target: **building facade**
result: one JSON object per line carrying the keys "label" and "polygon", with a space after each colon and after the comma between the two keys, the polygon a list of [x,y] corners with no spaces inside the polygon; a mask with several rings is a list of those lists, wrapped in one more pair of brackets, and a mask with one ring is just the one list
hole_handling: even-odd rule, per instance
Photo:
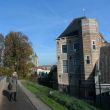
{"label": "building facade", "polygon": [[104,44],[105,46],[105,41],[103,37],[100,33],[98,29],[98,25],[96,20],[94,19],[89,18],[85,17],[80,17],[82,18],[77,18],[73,20],[70,24],[64,31],[56,40],[57,50],[57,67],[58,79],[59,89],[60,91],[64,91],[76,96],[81,97],[88,97],[93,95],[95,90],[94,81],[95,69],[96,63],[99,59],[100,49]]}
{"label": "building facade", "polygon": [[101,105],[101,107],[102,105],[104,109],[109,110],[110,100],[110,43],[106,43],[103,47],[100,48],[100,55],[98,64],[96,69],[95,80],[96,97],[96,103]]}
{"label": "building facade", "polygon": [[50,70],[50,68],[43,66],[37,66],[39,67],[34,67],[32,68],[33,72],[33,74],[37,73],[35,74],[39,75],[43,73],[44,74],[49,74]]}

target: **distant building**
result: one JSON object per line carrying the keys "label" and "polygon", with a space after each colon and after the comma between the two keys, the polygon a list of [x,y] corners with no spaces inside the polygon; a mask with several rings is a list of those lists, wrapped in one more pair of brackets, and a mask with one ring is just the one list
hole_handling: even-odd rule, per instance
{"label": "distant building", "polygon": [[89,18],[85,17],[80,17],[82,18],[77,18],[73,20],[70,24],[64,31],[56,40],[57,50],[57,66],[58,78],[59,90],[67,92],[75,96],[87,98],[94,98],[95,92],[95,82],[94,80],[96,63],[98,62],[100,54],[100,48],[104,46],[106,42],[102,35],[100,33],[98,29],[98,25],[96,20],[94,19]]}
{"label": "distant building", "polygon": [[37,54],[32,53],[34,54],[30,55],[28,63],[32,63],[34,66],[38,66],[38,58]]}
{"label": "distant building", "polygon": [[39,75],[44,74],[49,74],[49,73],[51,69],[51,67],[49,66],[39,66],[37,67],[33,67],[32,69],[33,73],[35,73]]}

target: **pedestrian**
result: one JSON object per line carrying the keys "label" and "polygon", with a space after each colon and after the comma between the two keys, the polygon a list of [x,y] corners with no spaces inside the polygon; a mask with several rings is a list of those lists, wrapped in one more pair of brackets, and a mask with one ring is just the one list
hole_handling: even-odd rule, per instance
{"label": "pedestrian", "polygon": [[12,76],[10,78],[8,86],[9,92],[9,100],[10,102],[13,98],[14,101],[16,101],[17,89],[17,73],[15,72],[13,72]]}

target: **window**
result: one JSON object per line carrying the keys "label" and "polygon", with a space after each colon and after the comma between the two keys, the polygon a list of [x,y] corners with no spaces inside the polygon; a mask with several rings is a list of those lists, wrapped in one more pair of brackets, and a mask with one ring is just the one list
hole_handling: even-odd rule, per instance
{"label": "window", "polygon": [[73,48],[74,52],[78,52],[80,47],[79,43],[74,43]]}
{"label": "window", "polygon": [[58,56],[58,62],[60,60],[60,56]]}
{"label": "window", "polygon": [[90,56],[87,56],[86,59],[86,64],[90,64]]}
{"label": "window", "polygon": [[59,45],[59,41],[57,41],[57,45]]}
{"label": "window", "polygon": [[67,45],[62,45],[62,53],[67,53]]}
{"label": "window", "polygon": [[69,71],[72,72],[76,73],[80,73],[80,59],[73,59],[75,60],[70,60],[69,65]]}
{"label": "window", "polygon": [[92,49],[95,50],[96,49],[96,45],[95,41],[92,41]]}
{"label": "window", "polygon": [[73,62],[74,72],[76,73],[80,73],[80,60],[78,59],[74,59]]}
{"label": "window", "polygon": [[63,73],[68,73],[68,60],[63,60]]}
{"label": "window", "polygon": [[73,52],[73,43],[72,43],[68,45],[68,52],[74,53]]}

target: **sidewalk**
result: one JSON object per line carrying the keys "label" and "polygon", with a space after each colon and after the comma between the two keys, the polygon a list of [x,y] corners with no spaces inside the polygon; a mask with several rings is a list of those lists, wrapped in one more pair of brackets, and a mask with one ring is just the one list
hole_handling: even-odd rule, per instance
{"label": "sidewalk", "polygon": [[17,96],[17,101],[11,100],[13,101],[9,101],[8,97],[7,96],[2,94],[3,89],[4,90],[7,90],[7,86],[8,82],[7,84],[6,79],[7,78],[3,79],[0,81],[0,110],[37,110],[30,101],[29,99],[21,89],[18,85]]}
{"label": "sidewalk", "polygon": [[33,94],[22,85],[20,81],[18,81],[18,84],[22,90],[24,92],[31,102],[37,109],[38,110],[53,110],[49,107],[39,99]]}

